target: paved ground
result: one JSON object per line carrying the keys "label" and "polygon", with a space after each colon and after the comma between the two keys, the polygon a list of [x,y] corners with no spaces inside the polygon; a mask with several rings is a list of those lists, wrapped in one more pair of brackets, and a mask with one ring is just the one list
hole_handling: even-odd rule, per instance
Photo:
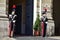
{"label": "paved ground", "polygon": [[6,37],[1,40],[60,40],[60,39],[58,39],[48,38],[46,37],[44,38],[40,36],[38,37],[20,37],[12,38]]}

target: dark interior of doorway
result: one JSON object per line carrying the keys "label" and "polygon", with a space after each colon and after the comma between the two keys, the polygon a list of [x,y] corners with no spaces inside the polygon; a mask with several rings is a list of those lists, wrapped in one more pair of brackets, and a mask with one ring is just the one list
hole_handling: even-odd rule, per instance
{"label": "dark interior of doorway", "polygon": [[53,17],[55,24],[55,36],[60,36],[60,18],[59,20],[60,16],[60,0],[53,0],[53,11],[52,15],[53,13]]}
{"label": "dark interior of doorway", "polygon": [[17,19],[16,17],[16,22],[15,26],[16,24],[15,28],[14,35],[21,35],[21,23],[22,19],[21,21],[22,17],[22,5],[17,5],[16,10]]}

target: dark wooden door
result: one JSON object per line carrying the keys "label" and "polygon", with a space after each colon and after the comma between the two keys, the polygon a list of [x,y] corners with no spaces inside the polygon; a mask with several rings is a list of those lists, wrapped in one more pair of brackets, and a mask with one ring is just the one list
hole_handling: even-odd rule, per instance
{"label": "dark wooden door", "polygon": [[53,16],[55,24],[55,34],[56,36],[60,36],[60,0],[53,0]]}
{"label": "dark wooden door", "polygon": [[26,0],[26,35],[33,35],[33,0]]}

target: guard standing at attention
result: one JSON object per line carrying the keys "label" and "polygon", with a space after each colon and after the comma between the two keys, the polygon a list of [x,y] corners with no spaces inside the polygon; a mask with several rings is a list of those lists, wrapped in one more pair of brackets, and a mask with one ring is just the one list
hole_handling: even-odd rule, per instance
{"label": "guard standing at attention", "polygon": [[8,28],[9,32],[8,30],[9,34],[8,32],[9,37],[13,37],[14,35],[14,31],[15,27],[16,19],[17,16],[15,12],[16,10],[16,5],[13,5],[12,9],[12,13],[10,14],[9,15],[9,30]]}
{"label": "guard standing at attention", "polygon": [[48,9],[44,9],[44,12],[42,14],[41,20],[42,32],[42,36],[45,37],[46,36],[46,32],[48,20],[47,15],[46,17],[47,13],[46,14],[47,10]]}

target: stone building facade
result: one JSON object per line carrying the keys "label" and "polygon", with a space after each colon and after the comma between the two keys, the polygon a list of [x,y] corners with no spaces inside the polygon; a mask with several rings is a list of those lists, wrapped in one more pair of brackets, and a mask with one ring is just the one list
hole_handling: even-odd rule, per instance
{"label": "stone building facade", "polygon": [[[49,20],[48,22],[48,26],[47,31],[48,29],[50,30],[46,32],[48,33],[46,34],[51,35],[51,32],[50,32],[52,29],[50,28],[53,28],[53,34],[54,34],[54,29],[55,31],[54,26],[55,28],[54,21],[52,15],[52,9],[53,5],[52,4],[53,0],[34,0],[34,11],[33,9],[34,14],[33,12],[34,16],[33,21],[34,19],[33,24],[35,21],[37,16],[36,15],[38,12],[40,14],[40,18],[41,18],[41,14],[43,10],[43,7],[46,7],[47,4],[48,13],[47,11],[47,16]],[[5,0],[0,0],[0,16],[6,16],[5,12],[6,14],[6,10],[8,10],[8,7],[7,9],[5,8],[9,6],[6,4],[6,2],[9,3]]]}
{"label": "stone building facade", "polygon": [[6,11],[6,0],[0,0],[0,16],[6,16],[6,13],[5,15]]}

